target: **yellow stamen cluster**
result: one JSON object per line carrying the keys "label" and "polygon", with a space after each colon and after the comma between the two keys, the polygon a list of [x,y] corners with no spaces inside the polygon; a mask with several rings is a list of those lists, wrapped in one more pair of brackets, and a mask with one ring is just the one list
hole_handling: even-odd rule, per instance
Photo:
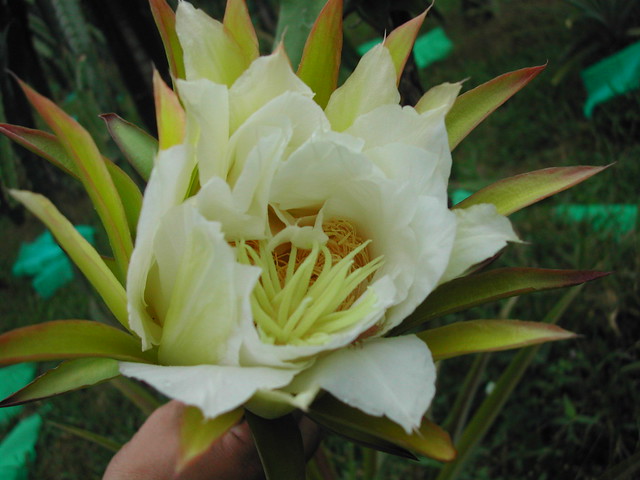
{"label": "yellow stamen cluster", "polygon": [[329,239],[324,245],[317,243],[309,250],[299,249],[292,245],[282,245],[273,250],[269,250],[265,241],[240,242],[236,243],[238,260],[243,263],[256,265],[262,269],[260,280],[252,294],[252,309],[255,321],[263,341],[276,344],[320,344],[326,342],[331,334],[347,329],[359,321],[368,313],[375,302],[374,296],[370,295],[354,306],[355,302],[367,288],[368,281],[382,263],[382,256],[370,261],[367,248],[370,241],[364,241],[356,234],[354,226],[343,220],[335,220],[322,225]]}

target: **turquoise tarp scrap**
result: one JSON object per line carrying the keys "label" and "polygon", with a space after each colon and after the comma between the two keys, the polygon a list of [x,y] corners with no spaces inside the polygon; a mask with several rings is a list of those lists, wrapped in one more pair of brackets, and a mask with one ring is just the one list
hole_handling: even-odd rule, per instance
{"label": "turquoise tarp scrap", "polygon": [[[413,53],[418,68],[424,68],[437,61],[446,58],[453,48],[453,44],[440,26],[422,35],[417,38],[414,46]],[[382,42],[382,38],[376,38],[358,46],[357,51],[361,56],[378,44]]]}
{"label": "turquoise tarp scrap", "polygon": [[464,200],[473,194],[474,193],[470,191],[465,189],[455,189],[450,192],[450,194],[452,205],[456,205]]}
{"label": "turquoise tarp scrap", "polygon": [[559,217],[575,222],[587,222],[591,224],[595,231],[606,232],[611,232],[618,236],[624,235],[634,230],[638,221],[638,206],[630,204],[590,204],[586,205],[578,204],[563,204],[554,208],[554,214]]}
{"label": "turquoise tarp scrap", "polygon": [[591,118],[595,106],[610,99],[640,87],[640,42],[636,42],[615,54],[605,58],[585,69],[580,73],[587,92],[587,97],[583,109],[584,114],[587,118]]}
{"label": "turquoise tarp scrap", "polygon": [[38,414],[34,414],[22,420],[0,443],[0,479],[5,480],[26,480],[28,472],[26,464],[35,459],[35,448],[42,422],[42,418]]}
{"label": "turquoise tarp scrap", "polygon": [[[34,276],[32,283],[39,295],[45,298],[50,298],[56,290],[72,280],[74,275],[72,265],[70,261],[62,249],[58,246],[50,232],[47,231],[30,243],[21,244],[17,259],[13,266],[12,273],[16,276]],[[75,228],[89,243],[95,244],[95,230],[92,226],[80,225]]]}
{"label": "turquoise tarp scrap", "polygon": [[[3,399],[27,385],[35,376],[37,366],[33,363],[24,363],[5,367],[0,369],[0,399]],[[0,408],[0,427],[5,424],[22,410],[23,406]],[[0,479],[4,478],[0,476]]]}

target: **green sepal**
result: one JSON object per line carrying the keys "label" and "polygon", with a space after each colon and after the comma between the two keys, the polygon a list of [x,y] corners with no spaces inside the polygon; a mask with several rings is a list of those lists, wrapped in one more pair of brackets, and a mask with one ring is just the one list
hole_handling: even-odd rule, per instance
{"label": "green sepal", "polygon": [[[81,181],[80,175],[75,164],[55,135],[42,131],[15,125],[0,124],[0,132],[32,152],[48,161],[52,164],[77,180]],[[130,177],[115,164],[103,156],[104,162],[119,196],[122,200],[128,225],[131,232],[135,232],[142,202],[142,195],[138,187]]]}
{"label": "green sepal", "polygon": [[304,2],[297,0],[281,0],[275,37],[276,41],[274,47],[283,42],[288,56],[295,71],[300,62],[305,44],[309,35],[311,29],[319,13],[326,3],[326,0],[308,0]]}
{"label": "green sepal", "polygon": [[342,12],[343,4],[342,0],[329,0],[320,13],[306,41],[297,74],[312,90],[315,94],[314,99],[321,107],[325,108],[331,95],[336,88],[338,79],[343,39],[342,26]]}
{"label": "green sepal", "polygon": [[240,408],[231,411],[212,419],[205,418],[197,407],[189,406],[185,406],[180,422],[180,445],[175,474],[180,473],[201,455],[208,450],[211,445],[231,428],[239,422],[243,414],[243,410]]}
{"label": "green sepal", "polygon": [[452,208],[467,208],[473,205],[488,203],[495,205],[498,213],[504,215],[509,215],[523,208],[576,185],[607,168],[608,166],[599,167],[589,166],[576,166],[572,167],[558,167],[543,169],[518,175],[501,180],[478,191]]}
{"label": "green sepal", "polygon": [[428,10],[425,10],[422,14],[405,23],[392,31],[385,39],[384,44],[390,52],[397,74],[397,83],[399,84],[404,68],[413,48],[417,36],[427,14]]}
{"label": "green sepal", "polygon": [[442,461],[450,461],[455,458],[456,452],[448,433],[435,424],[424,418],[420,427],[416,432],[406,433],[403,428],[385,417],[376,417],[368,415],[358,409],[348,406],[337,400],[329,394],[325,394],[311,405],[306,413],[312,420],[334,432],[366,446],[402,457],[415,459],[413,452]]}
{"label": "green sepal", "polygon": [[47,398],[67,392],[80,389],[112,379],[120,375],[118,367],[118,361],[107,358],[81,358],[63,362],[56,367],[42,374],[26,386],[0,402],[0,407],[12,406]]}
{"label": "green sepal", "polygon": [[501,299],[545,290],[565,287],[575,285],[596,279],[609,274],[607,272],[571,270],[563,270],[528,268],[503,268],[455,279],[441,285],[433,291],[421,305],[400,325],[391,331],[390,335],[398,335],[418,327],[429,321],[442,316],[471,308],[482,304]]}
{"label": "green sepal", "polygon": [[158,141],[152,136],[137,126],[125,120],[114,113],[99,115],[104,120],[113,139],[129,162],[145,181],[149,179],[150,174],[154,164],[154,159],[158,151]]}
{"label": "green sepal", "polygon": [[446,125],[449,138],[450,149],[452,150],[480,123],[490,114],[526,85],[542,71],[546,65],[522,69],[504,74],[469,91],[458,97],[453,106],[446,117]]}
{"label": "green sepal", "polygon": [[177,79],[185,78],[185,71],[182,48],[180,44],[176,30],[176,20],[175,13],[165,0],[149,0],[150,7],[164,46],[172,78]]}
{"label": "green sepal", "polygon": [[306,476],[305,458],[301,433],[297,423],[291,414],[274,419],[266,419],[245,410],[245,417],[250,427],[267,480],[305,480]]}
{"label": "green sepal", "polygon": [[459,322],[421,332],[416,336],[426,343],[433,356],[434,362],[457,356],[473,353],[496,351],[518,348],[551,341],[555,341],[573,338],[574,334],[554,325],[543,323],[513,320],[476,320]]}
{"label": "green sepal", "polygon": [[157,353],[154,349],[142,353],[139,339],[123,331],[110,326],[93,321],[81,320],[56,320],[16,329],[0,335],[0,365],[4,365],[32,361],[42,361],[94,357],[103,357],[126,361],[152,363],[156,360]]}

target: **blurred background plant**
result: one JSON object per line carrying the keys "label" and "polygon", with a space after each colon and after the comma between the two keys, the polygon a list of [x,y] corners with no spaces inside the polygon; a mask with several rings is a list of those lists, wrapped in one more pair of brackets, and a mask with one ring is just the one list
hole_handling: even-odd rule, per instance
{"label": "blurred background plant", "polygon": [[[548,62],[547,71],[483,123],[455,150],[451,189],[474,191],[503,177],[541,168],[579,164],[615,165],[586,183],[515,215],[513,221],[526,244],[509,247],[497,265],[557,268],[600,269],[616,273],[584,288],[562,317],[561,325],[582,335],[579,339],[542,347],[503,409],[457,479],[583,479],[632,478],[640,445],[640,277],[640,251],[637,214],[640,171],[640,93],[635,89],[601,105],[590,120],[581,114],[585,95],[577,70],[639,39],[638,2],[619,0],[546,0],[477,2],[466,0],[440,0],[428,16],[423,33],[441,26],[454,45],[449,56],[423,70],[410,62],[400,88],[405,103],[413,104],[423,90],[442,82],[467,79],[466,90],[509,70]],[[104,153],[128,169],[97,114],[112,111],[154,133],[151,73],[154,64],[169,81],[163,50],[146,1],[0,0],[0,122],[37,126],[15,81],[5,73],[8,69],[62,106],[89,130]],[[103,314],[89,287],[78,278],[47,301],[38,297],[27,281],[10,275],[21,242],[34,239],[43,227],[16,207],[6,195],[6,187],[28,188],[48,195],[73,222],[98,226],[88,202],[81,199],[78,186],[4,137],[0,139],[0,231],[4,242],[0,254],[0,314],[2,331],[51,319],[70,318],[99,318]],[[47,408],[44,419],[78,427],[123,443],[141,423],[145,415],[108,383],[100,387],[27,407],[21,416]],[[99,479],[112,453],[46,421],[36,447],[37,459],[30,467],[31,479]],[[345,1],[345,30],[344,69],[353,68],[358,60],[357,47],[421,12],[427,6],[420,0]],[[330,436],[323,453],[339,479],[371,478],[371,461],[377,468],[377,478],[435,478],[441,466],[432,460],[410,462],[372,453]],[[444,422],[469,370],[475,369],[477,384],[468,406],[476,409],[496,386],[515,354],[501,353],[479,359],[464,357],[443,362],[432,416]],[[465,318],[498,318],[502,309],[512,309],[511,318],[540,321],[554,308],[562,294],[550,292],[473,310]],[[285,4],[295,5],[295,0],[248,0],[264,53],[278,37],[278,17]],[[224,1],[192,1],[218,19],[224,11]],[[559,206],[599,207],[578,221]],[[608,205],[624,206],[632,213],[622,220]],[[323,2],[303,2],[311,19]],[[0,430],[3,435],[19,420],[14,420]],[[105,242],[98,229],[98,245]]]}

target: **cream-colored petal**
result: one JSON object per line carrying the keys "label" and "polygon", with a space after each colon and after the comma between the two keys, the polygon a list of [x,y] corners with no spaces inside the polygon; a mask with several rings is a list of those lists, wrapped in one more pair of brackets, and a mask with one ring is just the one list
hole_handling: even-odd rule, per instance
{"label": "cream-colored petal", "polygon": [[425,344],[413,335],[400,337],[376,339],[339,350],[318,360],[313,367],[300,374],[290,387],[304,391],[317,387],[324,389],[343,402],[373,416],[385,416],[402,426],[408,434],[418,428],[425,413],[435,393],[436,370],[430,353]]}
{"label": "cream-colored petal", "polygon": [[198,407],[206,418],[214,418],[244,404],[258,391],[263,389],[270,390],[287,386],[297,372],[296,370],[279,369],[264,367],[242,367],[207,365],[185,366],[164,366],[122,362],[119,369],[123,375],[144,381],[165,395],[189,405]]}
{"label": "cream-colored petal", "polygon": [[382,105],[399,103],[400,97],[396,85],[396,71],[390,53],[381,43],[365,54],[354,71],[344,84],[333,92],[326,107],[325,112],[334,130],[343,131],[350,127],[358,116],[362,115]]}
{"label": "cream-colored petal", "polygon": [[181,203],[185,197],[189,187],[193,168],[193,162],[187,155],[184,147],[177,146],[160,152],[157,157],[145,193],[138,226],[135,247],[132,254],[127,279],[127,298],[130,326],[141,338],[143,349],[147,349],[160,341],[160,328],[158,323],[152,319],[147,310],[147,302],[145,296],[149,275],[154,263],[153,251],[152,247],[157,229],[163,216],[173,207]]}
{"label": "cream-colored petal", "polygon": [[519,241],[508,218],[497,213],[495,206],[491,204],[480,204],[464,209],[454,209],[457,221],[455,240],[449,263],[440,283],[445,282],[463,274],[474,265],[493,256],[509,242],[515,242]]}
{"label": "cream-colored petal", "polygon": [[189,2],[179,2],[176,14],[176,30],[183,51],[186,76],[187,80],[207,79],[213,82],[230,86],[242,73],[249,66],[248,59],[243,53],[240,47],[219,21],[213,19],[201,10],[194,8]]}
{"label": "cream-colored petal", "polygon": [[292,70],[288,57],[282,48],[278,48],[272,55],[261,57],[254,61],[251,65],[237,80],[230,89],[231,108],[230,117],[231,132],[233,132],[250,116],[270,101],[286,92],[299,94],[309,98],[313,98],[313,92]]}
{"label": "cream-colored petal", "polygon": [[451,109],[462,87],[462,82],[452,83],[445,82],[445,83],[433,87],[424,94],[414,108],[420,113],[424,113],[430,110],[443,109],[445,114]]}
{"label": "cream-colored petal", "polygon": [[161,286],[164,294],[170,298],[166,315],[161,321],[163,326],[159,352],[160,363],[170,365],[222,364],[237,364],[242,322],[251,319],[250,295],[260,273],[259,268],[236,263],[234,250],[226,241],[218,223],[205,220],[190,202],[173,209],[165,215],[162,226],[158,231],[154,244]]}

